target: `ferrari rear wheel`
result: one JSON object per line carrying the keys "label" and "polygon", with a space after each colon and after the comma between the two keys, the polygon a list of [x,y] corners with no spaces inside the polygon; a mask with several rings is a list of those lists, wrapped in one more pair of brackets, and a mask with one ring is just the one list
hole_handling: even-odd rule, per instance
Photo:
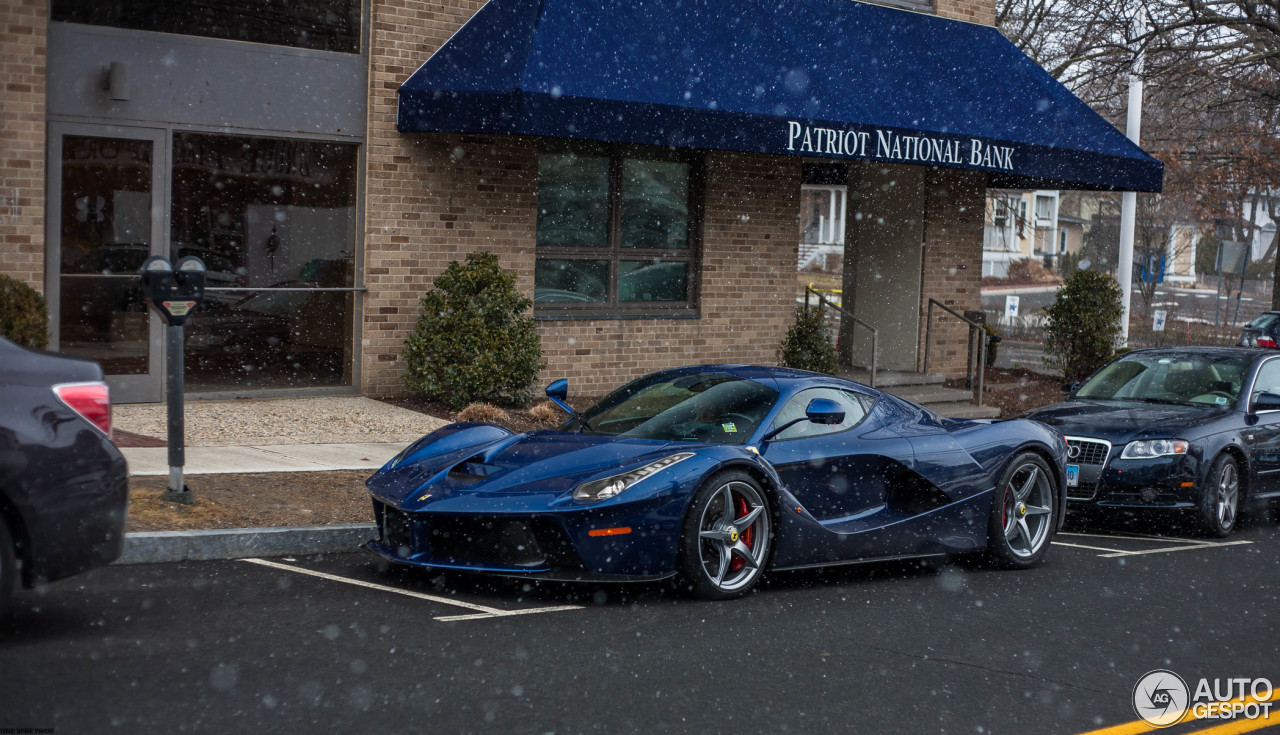
{"label": "ferrari rear wheel", "polygon": [[759,483],[747,472],[729,471],[715,476],[697,492],[684,521],[678,560],[681,585],[699,599],[718,600],[741,596],[750,590],[760,579],[768,559],[772,537],[770,508]]}
{"label": "ferrari rear wheel", "polygon": [[1008,465],[995,489],[989,526],[987,558],[996,565],[1009,568],[1028,568],[1042,561],[1057,524],[1057,476],[1041,456],[1033,452],[1025,452],[1016,456]]}

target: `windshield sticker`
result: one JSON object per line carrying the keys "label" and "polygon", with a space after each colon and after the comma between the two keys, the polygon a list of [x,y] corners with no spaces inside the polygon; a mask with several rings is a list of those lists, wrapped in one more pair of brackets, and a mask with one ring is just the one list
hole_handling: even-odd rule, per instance
{"label": "windshield sticker", "polygon": [[1215,403],[1219,405],[1224,405],[1228,403],[1228,399],[1224,397],[1220,396],[1215,396]]}
{"label": "windshield sticker", "polygon": [[728,423],[722,423],[722,430],[726,433],[736,433],[737,429],[735,423],[730,422]]}

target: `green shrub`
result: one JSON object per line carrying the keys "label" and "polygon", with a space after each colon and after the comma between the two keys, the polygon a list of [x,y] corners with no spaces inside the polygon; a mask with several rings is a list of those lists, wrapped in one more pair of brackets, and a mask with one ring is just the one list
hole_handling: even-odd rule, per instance
{"label": "green shrub", "polygon": [[48,320],[46,302],[36,290],[24,283],[4,274],[0,274],[0,336],[22,346],[37,349],[43,349],[47,346],[49,337],[47,326]]}
{"label": "green shrub", "polygon": [[1082,380],[1110,361],[1115,353],[1115,346],[1121,330],[1122,296],[1119,284],[1108,274],[1091,270],[1074,272],[1058,292],[1054,302],[1045,308],[1046,320],[1046,349],[1050,356],[1045,362],[1051,367],[1060,370],[1067,381]]}
{"label": "green shrub", "polygon": [[408,389],[425,397],[442,401],[455,409],[477,402],[523,405],[532,397],[532,389],[540,370],[545,366],[533,319],[526,315],[533,302],[516,291],[514,275],[501,269],[496,256],[487,252],[468,253],[465,265],[454,260],[434,282],[435,288],[421,297],[419,319],[414,332],[406,339],[404,356],[407,366],[403,379]]}
{"label": "green shrub", "polygon": [[985,364],[988,368],[994,366],[997,358],[1001,336],[998,330],[994,325],[984,322],[982,326],[987,340],[987,350],[985,354]]}
{"label": "green shrub", "polygon": [[823,306],[819,305],[815,308],[797,307],[794,322],[779,348],[778,359],[781,365],[788,367],[835,375],[837,368],[836,351],[825,322]]}

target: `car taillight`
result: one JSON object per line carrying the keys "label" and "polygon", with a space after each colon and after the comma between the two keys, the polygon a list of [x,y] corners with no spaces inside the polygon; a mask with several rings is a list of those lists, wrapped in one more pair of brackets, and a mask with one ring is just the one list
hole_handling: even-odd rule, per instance
{"label": "car taillight", "polygon": [[1259,336],[1256,340],[1256,345],[1260,347],[1277,348],[1277,343],[1275,339],[1267,336]]}
{"label": "car taillight", "polygon": [[101,382],[62,384],[53,386],[52,390],[63,403],[101,430],[109,437],[111,433],[111,409],[108,386]]}

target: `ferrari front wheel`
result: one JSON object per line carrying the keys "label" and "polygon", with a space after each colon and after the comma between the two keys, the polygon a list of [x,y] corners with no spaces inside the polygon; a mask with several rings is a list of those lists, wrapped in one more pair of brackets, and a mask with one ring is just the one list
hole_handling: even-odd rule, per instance
{"label": "ferrari front wheel", "polygon": [[719,600],[741,596],[750,590],[762,576],[768,557],[772,538],[771,513],[763,491],[756,479],[746,472],[730,471],[715,476],[696,493],[684,520],[678,556],[678,568],[681,586],[700,599]]}
{"label": "ferrari front wheel", "polygon": [[995,489],[989,525],[987,556],[994,565],[1011,568],[1026,568],[1038,564],[1045,555],[1057,523],[1057,476],[1041,456],[1032,452],[1025,452],[1018,455],[1008,464]]}

